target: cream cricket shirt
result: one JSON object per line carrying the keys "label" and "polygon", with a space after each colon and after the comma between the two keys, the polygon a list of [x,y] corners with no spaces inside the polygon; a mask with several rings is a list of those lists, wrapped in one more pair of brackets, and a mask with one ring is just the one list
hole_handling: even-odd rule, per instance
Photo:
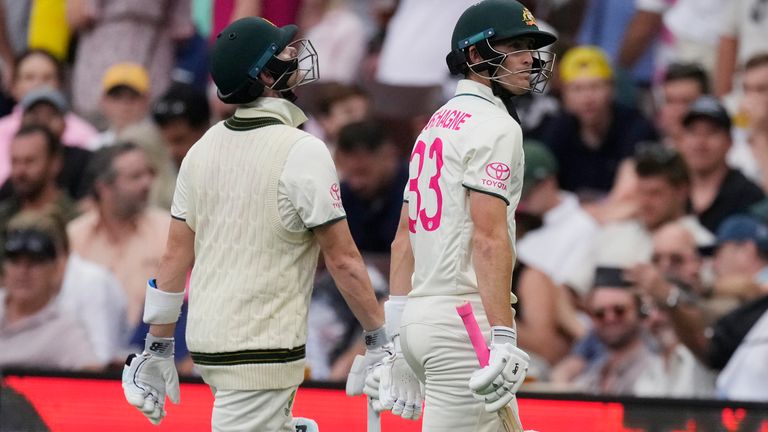
{"label": "cream cricket shirt", "polygon": [[296,128],[307,119],[298,107],[283,99],[262,97],[256,102],[237,110],[234,117],[212,127],[192,148],[182,163],[172,208],[172,217],[185,221],[195,232],[195,264],[191,279],[187,340],[190,351],[206,382],[220,389],[253,390],[286,388],[300,383],[303,378],[307,312],[319,249],[310,229],[345,217],[335,167],[324,142]]}
{"label": "cream cricket shirt", "polygon": [[455,96],[434,113],[418,137],[410,158],[410,178],[403,197],[409,204],[409,220],[410,238],[415,258],[412,296],[476,294],[478,286],[471,251],[473,228],[469,206],[469,192],[474,191],[495,196],[507,203],[508,232],[514,253],[515,226],[514,213],[520,198],[523,176],[522,132],[520,126],[508,113],[501,100],[493,95],[490,88],[469,80],[460,80]]}

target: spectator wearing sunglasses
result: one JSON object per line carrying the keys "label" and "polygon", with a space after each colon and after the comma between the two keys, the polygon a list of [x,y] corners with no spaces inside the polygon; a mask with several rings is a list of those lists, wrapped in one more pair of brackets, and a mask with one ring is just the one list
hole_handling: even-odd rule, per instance
{"label": "spectator wearing sunglasses", "polygon": [[648,347],[643,337],[643,322],[644,314],[640,297],[631,288],[631,283],[623,278],[623,270],[619,268],[599,267],[595,273],[595,285],[587,299],[587,307],[591,317],[597,339],[605,348],[586,368],[583,372],[575,377],[573,384],[580,390],[596,394],[633,395],[635,383],[650,362],[658,358]]}
{"label": "spectator wearing sunglasses", "polygon": [[86,330],[75,316],[59,308],[55,300],[63,280],[67,263],[65,235],[56,236],[55,223],[34,213],[22,213],[8,223],[6,239],[2,247],[7,258],[3,261],[4,274],[4,287],[0,292],[0,367],[17,367],[77,370],[100,367]]}

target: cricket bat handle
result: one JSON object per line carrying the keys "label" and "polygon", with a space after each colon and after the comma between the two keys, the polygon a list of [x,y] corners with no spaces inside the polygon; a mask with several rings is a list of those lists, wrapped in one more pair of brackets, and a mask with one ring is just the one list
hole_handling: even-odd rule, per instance
{"label": "cricket bat handle", "polygon": [[[490,350],[486,344],[481,330],[477,322],[471,305],[468,301],[463,304],[456,307],[457,312],[461,318],[463,322],[478,359],[481,368],[488,365],[490,353]],[[509,404],[497,412],[504,424],[506,430],[510,432],[524,432],[523,428]]]}
{"label": "cricket bat handle", "polygon": [[380,432],[381,430],[380,414],[376,412],[372,405],[371,401],[372,400],[368,399],[367,408],[367,432]]}
{"label": "cricket bat handle", "polygon": [[[365,383],[366,372],[365,359],[363,355],[357,355],[352,364],[347,382],[346,389],[347,395],[352,396],[362,394]],[[366,397],[367,404],[367,432],[380,432],[380,414],[372,407],[372,398]]]}

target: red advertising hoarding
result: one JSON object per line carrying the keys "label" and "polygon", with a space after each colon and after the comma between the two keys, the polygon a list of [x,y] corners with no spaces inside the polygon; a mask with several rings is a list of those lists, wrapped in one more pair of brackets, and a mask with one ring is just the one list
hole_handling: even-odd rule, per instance
{"label": "red advertising hoarding", "polygon": [[[18,400],[25,399],[48,430],[58,432],[77,432],[95,430],[124,431],[210,431],[211,393],[205,384],[187,383],[181,384],[181,405],[167,404],[168,416],[159,427],[153,426],[137,411],[124,401],[119,380],[36,376],[5,376],[4,381],[5,391],[14,393]],[[641,400],[625,401],[577,400],[554,396],[533,396],[519,400],[521,415],[526,429],[534,429],[540,432],[582,431],[599,432],[686,431],[731,431],[768,432],[768,406],[717,407],[715,403],[687,407],[683,404],[670,403],[668,409],[659,405],[659,401],[645,403]],[[322,432],[337,431],[366,431],[366,404],[363,397],[348,398],[341,389],[301,387],[296,397],[294,415],[316,419]],[[382,418],[382,430],[403,432],[420,431],[420,422],[406,421],[384,414]],[[22,415],[20,411],[0,406],[0,417]]]}

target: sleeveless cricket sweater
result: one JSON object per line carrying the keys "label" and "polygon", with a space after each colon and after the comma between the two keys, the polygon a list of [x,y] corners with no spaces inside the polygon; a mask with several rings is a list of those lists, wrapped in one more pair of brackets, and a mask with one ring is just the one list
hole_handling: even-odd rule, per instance
{"label": "sleeveless cricket sweater", "polygon": [[304,375],[307,314],[319,249],[310,231],[290,232],[282,224],[278,210],[278,184],[287,156],[296,142],[308,136],[305,132],[268,117],[238,119],[234,117],[213,127],[192,149],[188,176],[194,185],[188,193],[189,216],[186,221],[195,232],[195,264],[191,279],[186,339],[193,359],[207,383],[219,389],[246,390],[280,389],[300,384]]}

